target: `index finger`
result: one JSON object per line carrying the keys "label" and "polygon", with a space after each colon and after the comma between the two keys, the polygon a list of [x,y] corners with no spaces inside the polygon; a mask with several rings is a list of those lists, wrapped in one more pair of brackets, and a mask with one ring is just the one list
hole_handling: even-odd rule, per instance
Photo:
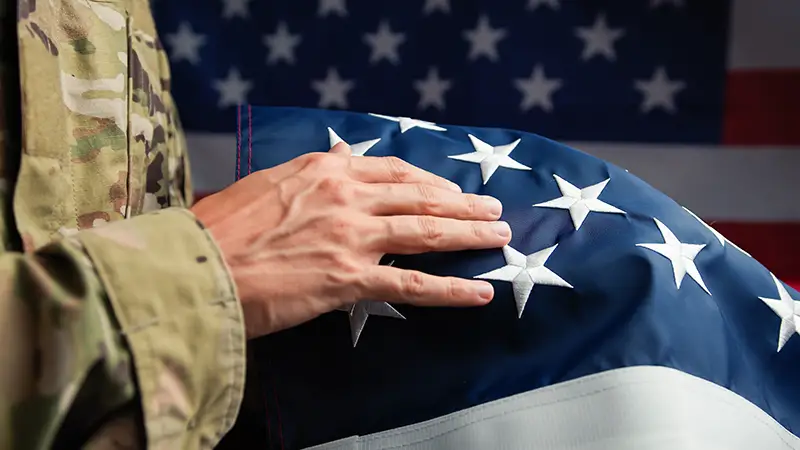
{"label": "index finger", "polygon": [[491,302],[494,296],[493,286],[489,282],[453,277],[436,276],[413,270],[408,270],[385,265],[371,266],[363,275],[360,281],[359,298],[372,299],[394,303],[408,304],[416,306],[463,307],[483,306]]}
{"label": "index finger", "polygon": [[366,183],[418,183],[431,185],[458,192],[462,191],[458,185],[444,178],[424,170],[394,156],[378,157],[363,156],[352,158],[349,165],[351,174],[356,180]]}

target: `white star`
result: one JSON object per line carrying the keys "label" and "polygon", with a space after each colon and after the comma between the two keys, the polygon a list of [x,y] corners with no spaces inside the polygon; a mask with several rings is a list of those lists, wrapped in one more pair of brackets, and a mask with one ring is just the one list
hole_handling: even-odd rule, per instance
{"label": "white star", "polygon": [[468,57],[471,60],[476,60],[481,56],[485,56],[491,61],[497,61],[499,57],[497,46],[499,42],[507,35],[507,31],[501,28],[495,29],[491,28],[488,17],[482,14],[479,19],[476,28],[473,30],[464,31],[464,37],[470,42],[470,49]]}
{"label": "white star", "polygon": [[372,116],[396,122],[398,122],[402,134],[409,130],[416,127],[434,131],[445,131],[447,130],[431,122],[405,117],[396,117],[372,113],[368,113]]}
{"label": "white star", "polygon": [[606,203],[598,198],[610,180],[609,178],[601,182],[581,189],[576,187],[559,176],[554,174],[555,179],[563,196],[549,201],[532,205],[535,207],[543,207],[569,210],[570,215],[576,231],[578,230],[589,214],[591,212],[625,214],[625,212],[613,206]]}
{"label": "white star", "polygon": [[641,107],[642,112],[646,113],[657,107],[661,107],[666,111],[672,113],[676,111],[674,96],[685,87],[685,83],[681,81],[669,81],[664,67],[657,67],[650,81],[640,80],[636,80],[634,85],[637,90],[641,91],[644,97]]}
{"label": "white star", "polygon": [[277,26],[275,33],[270,35],[265,35],[262,42],[268,47],[269,54],[267,58],[267,63],[272,64],[282,60],[286,61],[289,64],[294,64],[295,60],[294,49],[302,40],[299,34],[295,35],[290,33],[285,22],[280,22]]}
{"label": "white star", "polygon": [[499,167],[521,170],[531,170],[531,168],[520,163],[510,157],[510,154],[521,141],[521,139],[517,139],[513,143],[497,146],[492,146],[470,134],[468,135],[476,152],[457,155],[448,156],[449,158],[468,162],[479,163],[481,169],[483,184],[486,185],[491,177]]}
{"label": "white star", "polygon": [[663,243],[644,243],[636,245],[656,252],[669,259],[673,269],[675,283],[677,288],[680,289],[682,281],[687,273],[706,292],[711,295],[702,278],[694,262],[695,257],[706,247],[706,244],[689,244],[681,243],[673,233],[662,223],[657,219],[653,218],[660,231],[665,242]]}
{"label": "white star", "polygon": [[614,29],[609,28],[606,23],[605,16],[600,13],[596,19],[592,27],[578,27],[575,34],[584,41],[584,49],[581,57],[585,61],[590,59],[596,55],[604,56],[609,60],[615,60],[616,56],[614,46],[614,42],[626,34],[622,28]]}
{"label": "white star", "polygon": [[218,103],[218,107],[222,109],[226,107],[239,105],[247,103],[247,94],[253,88],[253,83],[247,80],[243,80],[238,70],[231,67],[225,80],[214,80],[214,88],[221,94]]}
{"label": "white star", "polygon": [[[347,312],[349,317],[353,346],[355,348],[364,328],[367,320],[370,315],[389,317],[401,319],[405,319],[405,317],[397,311],[390,305],[384,302],[366,301],[360,301],[355,304],[338,308],[338,310]],[[394,260],[387,265],[393,266]]]}
{"label": "white star", "polygon": [[530,78],[514,79],[514,86],[524,95],[520,105],[521,111],[527,111],[536,106],[541,107],[544,111],[548,112],[552,111],[553,107],[551,95],[562,86],[562,81],[558,79],[550,79],[546,78],[542,65],[536,65],[531,74]]}
{"label": "white star", "polygon": [[536,10],[540,6],[544,5],[548,6],[554,10],[559,9],[560,5],[559,0],[528,0],[527,9],[532,10]]}
{"label": "white star", "polygon": [[701,219],[686,207],[682,207],[686,211],[698,221],[712,233],[717,239],[723,247],[727,244],[729,244],[741,252],[748,256],[752,257],[751,255],[723,236],[720,232],[713,228]]}
{"label": "white star", "polygon": [[361,334],[365,326],[367,320],[370,315],[396,318],[401,319],[406,318],[390,305],[384,302],[361,301],[349,307],[340,309],[347,312],[349,317],[353,347],[356,347]]}
{"label": "white star", "polygon": [[431,106],[441,110],[445,110],[445,103],[444,96],[447,90],[451,88],[452,82],[449,80],[443,80],[439,78],[438,70],[435,68],[430,68],[426,79],[414,81],[414,88],[420,93],[420,99],[418,105],[418,109],[424,109]]}
{"label": "white star", "polygon": [[200,63],[199,48],[206,43],[206,39],[205,35],[194,33],[191,26],[188,22],[182,22],[179,26],[177,32],[166,36],[166,40],[172,49],[171,58],[174,62],[184,59],[194,65]]}
{"label": "white star", "polygon": [[332,128],[328,126],[330,147],[331,148],[340,142],[344,142],[350,146],[352,156],[363,156],[367,151],[381,140],[380,138],[359,142],[360,143],[350,144],[340,138]]}
{"label": "white star", "polygon": [[684,4],[684,0],[651,0],[650,3],[650,7],[653,9],[658,7],[662,5],[663,4],[670,4],[676,7],[682,7]]}
{"label": "white star", "polygon": [[431,14],[436,11],[440,11],[446,13],[450,13],[450,5],[449,0],[425,0],[423,8],[423,14],[427,15]]}
{"label": "white star", "polygon": [[346,0],[319,0],[318,10],[317,13],[319,17],[324,17],[332,13],[335,13],[340,16],[344,17],[348,15]]}
{"label": "white star", "polygon": [[387,21],[383,21],[379,24],[377,32],[373,33],[367,33],[364,38],[365,42],[370,45],[371,51],[370,62],[374,64],[385,57],[390,63],[397,65],[400,61],[398,50],[399,45],[406,41],[403,33],[393,33]]}
{"label": "white star", "polygon": [[222,0],[224,8],[222,14],[223,18],[228,19],[238,16],[245,19],[249,17],[249,10],[248,8],[250,0]]}
{"label": "white star", "polygon": [[338,71],[334,68],[329,68],[325,79],[312,81],[312,87],[321,96],[318,105],[321,108],[326,108],[332,106],[336,106],[340,108],[348,108],[347,96],[348,92],[354,87],[354,82],[350,80],[344,80],[340,78]]}
{"label": "white star", "polygon": [[792,299],[787,290],[779,280],[772,274],[779,295],[779,299],[760,297],[758,298],[767,304],[781,319],[781,322],[778,339],[777,351],[779,352],[794,333],[800,334],[800,301]]}
{"label": "white star", "polygon": [[513,289],[519,317],[521,318],[533,287],[537,284],[574,288],[572,286],[551,270],[545,266],[548,259],[559,244],[550,247],[526,256],[508,245],[503,247],[503,252],[507,265],[489,272],[473,277],[476,278],[512,282]]}

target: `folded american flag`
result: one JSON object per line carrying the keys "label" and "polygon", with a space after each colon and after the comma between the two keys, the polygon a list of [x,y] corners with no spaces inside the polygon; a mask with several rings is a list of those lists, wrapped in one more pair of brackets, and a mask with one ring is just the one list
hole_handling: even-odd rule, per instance
{"label": "folded american flag", "polygon": [[247,395],[238,423],[223,445],[268,441],[269,449],[447,449],[800,449],[800,323],[800,295],[686,209],[624,169],[535,134],[515,130],[447,125],[375,114],[296,108],[244,106],[238,108],[237,178],[275,166],[308,152],[324,152],[341,139],[352,145],[354,155],[395,156],[459,184],[464,191],[493,196],[504,203],[503,219],[511,225],[514,239],[503,249],[391,257],[395,266],[436,274],[493,280],[496,296],[489,306],[463,309],[419,308],[376,302],[330,313],[301,326],[253,341]]}

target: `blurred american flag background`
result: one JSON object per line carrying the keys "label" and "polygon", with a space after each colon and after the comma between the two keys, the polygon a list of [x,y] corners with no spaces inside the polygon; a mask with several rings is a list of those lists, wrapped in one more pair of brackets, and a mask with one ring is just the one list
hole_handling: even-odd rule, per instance
{"label": "blurred american flag background", "polygon": [[196,191],[201,196],[217,191],[235,181],[236,104],[332,108],[416,118],[446,124],[513,128],[533,132],[569,144],[628,169],[697,214],[787,282],[800,287],[800,86],[800,5],[796,0],[410,0],[393,2],[370,0],[152,0],[161,40],[171,59],[173,90],[187,134]]}

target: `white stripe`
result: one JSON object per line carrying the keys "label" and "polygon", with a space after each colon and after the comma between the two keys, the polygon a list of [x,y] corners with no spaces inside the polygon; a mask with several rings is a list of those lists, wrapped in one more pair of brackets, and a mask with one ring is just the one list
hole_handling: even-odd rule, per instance
{"label": "white stripe", "polygon": [[796,0],[735,0],[732,4],[730,25],[728,65],[729,69],[753,69],[800,68],[800,51],[797,46],[800,41],[800,3]]}
{"label": "white stripe", "polygon": [[235,179],[237,143],[235,134],[223,134],[192,132],[187,132],[186,137],[190,159],[194,189],[199,192],[206,193],[212,193],[223,189],[231,184]]}
{"label": "white stripe", "polygon": [[[784,148],[761,148],[682,146],[568,142],[567,144],[627,169],[705,219],[737,221],[800,221],[800,202],[797,196],[800,184],[800,149]],[[235,178],[236,144],[235,134],[220,134],[187,133],[195,187],[199,192],[215,192],[229,185]]]}
{"label": "white stripe", "polygon": [[502,449],[507,450],[565,450],[569,449],[592,450],[755,450],[800,450],[800,438],[793,435],[762,410],[742,397],[713,383],[670,368],[644,366],[609,371],[503,399],[421,423],[362,437],[353,437],[313,447],[313,450],[470,450]]}
{"label": "white stripe", "polygon": [[800,188],[800,149],[783,148],[727,147],[679,146],[675,145],[592,143],[567,143],[573,146],[626,169],[705,219],[739,221],[800,221],[800,204],[797,193]]}

